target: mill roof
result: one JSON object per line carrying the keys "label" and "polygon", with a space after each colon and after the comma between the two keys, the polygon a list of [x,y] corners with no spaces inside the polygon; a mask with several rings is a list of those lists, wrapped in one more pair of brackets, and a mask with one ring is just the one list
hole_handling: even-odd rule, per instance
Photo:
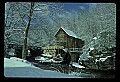
{"label": "mill roof", "polygon": [[65,33],[70,36],[76,38],[80,39],[77,35],[72,32],[72,31],[62,27],[57,31],[56,35],[60,29],[64,30]]}

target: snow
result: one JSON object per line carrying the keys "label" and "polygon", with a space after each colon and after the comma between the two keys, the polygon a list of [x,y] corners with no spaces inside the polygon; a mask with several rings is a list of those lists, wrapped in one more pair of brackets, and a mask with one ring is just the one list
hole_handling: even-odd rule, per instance
{"label": "snow", "polygon": [[100,58],[99,60],[103,62],[107,59],[109,59],[107,58],[112,56],[108,56],[104,58]]}
{"label": "snow", "polygon": [[71,75],[61,73],[49,70],[44,70],[34,66],[30,63],[22,59],[14,57],[13,57],[9,59],[8,58],[4,58],[4,76],[7,77],[13,77],[28,78],[82,78],[80,77],[79,77]]}
{"label": "snow", "polygon": [[77,35],[73,33],[73,32],[62,27],[61,27],[68,35],[76,38],[81,39],[77,36],[75,36]]}
{"label": "snow", "polygon": [[61,63],[63,61],[57,61],[59,60],[55,61],[54,59],[49,59],[45,60],[41,60],[38,62],[45,63]]}
{"label": "snow", "polygon": [[72,66],[79,68],[85,68],[85,67],[80,65],[77,63],[74,62],[73,61]]}
{"label": "snow", "polygon": [[48,53],[44,54],[40,54],[43,56],[47,57],[51,57],[53,56]]}
{"label": "snow", "polygon": [[[79,58],[80,62],[82,60],[88,60],[90,59],[87,59],[91,57],[89,53],[90,52],[95,49],[93,48],[95,47],[91,47],[87,49],[86,49],[83,54],[81,54]],[[90,49],[89,51],[87,50]]]}
{"label": "snow", "polygon": [[92,56],[88,56],[88,58],[94,58]]}
{"label": "snow", "polygon": [[84,60],[89,60],[88,57],[90,56],[88,52],[81,54],[79,58],[79,61]]}
{"label": "snow", "polygon": [[59,63],[63,61],[57,61],[59,60],[55,61],[54,59],[45,58],[45,57],[38,56],[34,59],[37,60],[40,62],[45,63]]}
{"label": "snow", "polygon": [[48,60],[48,58],[43,57],[39,56],[35,58],[35,60],[44,61],[44,60]]}
{"label": "snow", "polygon": [[4,58],[4,67],[35,67],[33,65],[26,60],[20,59],[21,58],[11,57],[10,59],[6,58]]}
{"label": "snow", "polygon": [[98,38],[96,37],[92,38],[96,40]]}
{"label": "snow", "polygon": [[90,51],[95,49],[93,48],[93,46],[91,49],[90,47]]}
{"label": "snow", "polygon": [[107,60],[105,59],[109,59],[107,58],[112,56],[106,56],[108,57],[97,59],[96,58],[95,62],[102,61],[103,62]]}
{"label": "snow", "polygon": [[49,60],[44,60],[38,61],[43,63],[47,62],[45,63],[51,63],[55,61],[52,59],[47,59]]}
{"label": "snow", "polygon": [[101,58],[98,60],[104,62],[107,58]]}

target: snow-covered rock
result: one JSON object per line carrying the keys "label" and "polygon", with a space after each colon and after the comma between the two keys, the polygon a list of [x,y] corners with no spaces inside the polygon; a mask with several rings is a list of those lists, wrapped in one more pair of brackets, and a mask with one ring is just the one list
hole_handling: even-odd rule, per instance
{"label": "snow-covered rock", "polygon": [[74,62],[73,61],[72,66],[79,68],[85,68],[85,67],[80,65],[77,63]]}

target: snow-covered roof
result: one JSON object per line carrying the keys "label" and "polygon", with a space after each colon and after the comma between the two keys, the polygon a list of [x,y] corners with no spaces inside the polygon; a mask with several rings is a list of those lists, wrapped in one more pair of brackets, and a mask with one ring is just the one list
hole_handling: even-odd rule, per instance
{"label": "snow-covered roof", "polygon": [[62,29],[66,32],[65,33],[72,37],[80,39],[78,36],[71,31],[62,27],[57,31],[56,35],[60,29]]}

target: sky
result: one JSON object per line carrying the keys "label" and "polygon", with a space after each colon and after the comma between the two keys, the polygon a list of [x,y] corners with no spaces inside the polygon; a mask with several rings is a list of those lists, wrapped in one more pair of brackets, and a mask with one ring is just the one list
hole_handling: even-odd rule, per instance
{"label": "sky", "polygon": [[[63,3],[57,3],[60,5],[64,5],[64,11],[72,13],[72,12],[83,11],[88,11],[90,6],[92,6],[90,5],[94,3],[69,3],[65,2]],[[62,15],[62,12],[61,13]],[[33,21],[34,23],[34,20]]]}
{"label": "sky", "polygon": [[72,2],[56,2],[56,5],[59,5],[57,6],[62,5],[64,6],[64,11],[70,11],[68,12],[75,11],[88,10],[90,9],[88,8],[92,5],[90,4],[94,5],[93,4],[95,5],[97,3],[81,3],[77,2],[79,3],[75,2],[70,3]]}
{"label": "sky", "polygon": [[90,4],[88,3],[64,3],[64,10],[67,11],[76,11],[85,10],[89,10]]}

